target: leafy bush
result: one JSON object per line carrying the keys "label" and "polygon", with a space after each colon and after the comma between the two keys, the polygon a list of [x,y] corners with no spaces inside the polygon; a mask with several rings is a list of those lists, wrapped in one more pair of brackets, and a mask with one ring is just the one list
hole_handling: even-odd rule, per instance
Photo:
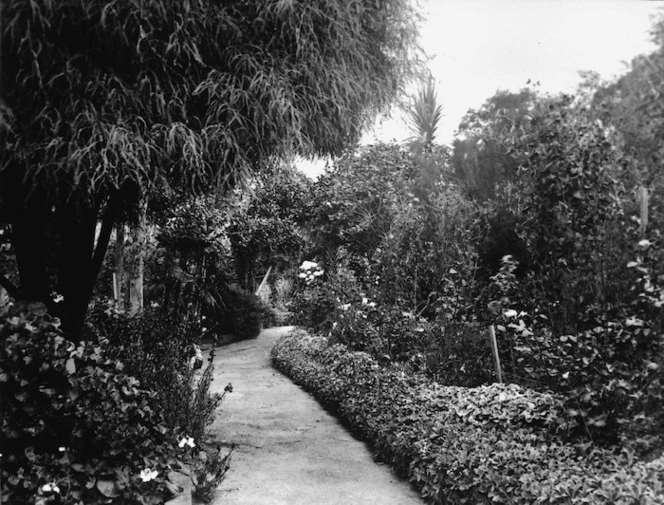
{"label": "leafy bush", "polygon": [[[519,292],[522,286],[514,277],[514,266],[507,257],[501,272],[494,278],[497,293],[503,293],[502,301],[515,308],[502,312],[497,321],[497,328],[507,371],[513,379],[543,390],[554,390],[565,395],[567,409],[576,418],[579,433],[587,436],[594,442],[628,445],[643,453],[660,451],[663,445],[664,411],[662,407],[664,376],[664,341],[662,330],[662,314],[656,305],[664,303],[664,294],[653,280],[658,275],[648,256],[651,242],[642,240],[643,250],[631,267],[638,271],[640,277],[634,278],[631,293],[633,302],[620,308],[621,317],[605,319],[602,324],[583,331],[559,334],[551,326],[549,315],[539,305],[528,305]],[[530,312],[514,310],[529,307]]]}
{"label": "leafy bush", "polygon": [[532,391],[516,385],[492,385],[471,389],[438,385],[420,374],[407,374],[398,367],[381,368],[367,353],[349,351],[344,345],[330,345],[325,337],[314,337],[302,332],[294,332],[277,343],[272,352],[274,366],[311,391],[322,403],[339,413],[343,420],[371,442],[376,452],[421,490],[422,495],[431,503],[470,503],[553,504],[576,503],[611,504],[664,504],[664,457],[648,462],[637,460],[627,451],[620,452],[565,443],[556,433],[574,423],[567,414],[560,396]]}
{"label": "leafy bush", "polygon": [[[636,213],[630,186],[635,171],[618,135],[569,97],[537,101],[518,127],[499,131],[486,127],[493,139],[502,143],[520,169],[509,198],[505,198],[489,228],[494,227],[481,249],[485,264],[495,243],[491,236],[509,238],[514,246],[519,262],[507,263],[479,295],[472,316],[478,320],[488,318],[497,325],[499,345],[509,380],[545,391],[552,390],[565,395],[567,409],[577,419],[578,431],[595,443],[625,444],[658,450],[663,446],[662,433],[662,373],[661,366],[664,355],[662,312],[649,297],[657,298],[662,281],[657,231],[649,230],[650,241],[643,238],[629,215]],[[490,301],[496,309],[497,318],[485,312]],[[640,281],[634,273],[640,271],[645,275]],[[634,259],[635,255],[643,258],[644,266]]]}
{"label": "leafy bush", "polygon": [[[296,288],[291,300],[290,307],[294,323],[320,332],[327,332],[331,330],[335,312],[341,304],[345,303],[347,299],[354,299],[360,296],[360,287],[354,272],[347,267],[347,263],[340,261],[338,265],[332,272],[328,272],[325,277],[313,275],[300,271],[305,277],[298,277]],[[337,255],[339,257],[345,255],[343,248]]]}
{"label": "leafy bush", "polygon": [[138,378],[143,388],[154,391],[168,427],[197,440],[204,439],[205,428],[214,420],[214,413],[221,401],[220,396],[208,394],[212,377],[212,354],[210,354],[208,364],[199,379],[195,378],[196,370],[192,362],[196,360],[196,351],[201,329],[196,325],[182,320],[176,316],[149,309],[135,316],[129,316],[113,312],[110,308],[97,307],[89,317],[90,327],[98,336],[110,341],[105,353],[109,358],[123,363],[125,373]]}
{"label": "leafy bush", "polygon": [[218,314],[222,321],[222,327],[224,331],[232,334],[235,340],[240,340],[253,339],[258,337],[263,325],[263,316],[265,309],[259,298],[252,293],[248,292],[236,287],[231,286],[222,290],[221,295],[220,306],[218,310]]}
{"label": "leafy bush", "polygon": [[[402,307],[380,301],[382,287],[374,288],[365,281],[361,282],[350,264],[359,259],[353,255],[347,255],[341,250],[335,267],[325,278],[301,279],[291,310],[296,316],[294,323],[329,336],[331,342],[343,344],[352,350],[367,352],[380,361],[405,363],[411,370],[425,373],[446,384],[475,386],[489,382],[493,379],[493,365],[487,337],[479,324],[454,321],[452,316],[439,318],[431,321],[408,310],[406,304]],[[447,309],[453,312],[458,305],[451,300]],[[456,274],[449,274],[448,279],[451,283]],[[369,293],[375,294],[378,298],[371,298]]]}
{"label": "leafy bush", "polygon": [[3,464],[2,469],[2,501],[8,503],[52,503],[73,504],[122,503],[131,504],[160,503],[175,491],[167,476],[170,468],[177,465],[177,434],[167,426],[155,394],[144,389],[137,379],[126,374],[121,363],[105,356],[105,344],[76,344],[63,338],[57,320],[50,318],[41,304],[16,307],[13,312],[0,314],[0,336],[2,343],[0,365]]}

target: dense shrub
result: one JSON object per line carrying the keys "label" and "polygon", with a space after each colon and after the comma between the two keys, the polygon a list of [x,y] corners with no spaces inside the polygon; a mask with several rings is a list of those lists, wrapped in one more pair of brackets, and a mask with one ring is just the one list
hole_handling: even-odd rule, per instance
{"label": "dense shrub", "polygon": [[402,363],[412,371],[424,373],[442,383],[449,385],[478,386],[493,381],[493,364],[486,330],[478,324],[448,321],[445,325],[437,321],[431,322],[424,318],[391,306],[379,305],[366,298],[339,305],[333,313],[334,322],[328,334],[331,343],[343,344],[352,350],[368,352],[372,356],[382,362]]}
{"label": "dense shrub", "polygon": [[[474,386],[490,382],[495,374],[485,332],[494,323],[506,380],[541,391],[554,391],[564,396],[566,411],[575,419],[575,434],[594,444],[621,445],[655,456],[664,446],[664,256],[658,200],[649,202],[653,211],[646,228],[638,216],[636,184],[656,186],[640,172],[620,135],[585,107],[582,97],[544,97],[528,90],[518,94],[498,93],[465,127],[469,142],[459,142],[455,169],[465,193],[455,184],[431,184],[423,195],[417,185],[418,160],[399,146],[372,146],[344,158],[313,186],[318,208],[312,218],[314,244],[308,248],[324,261],[326,272],[322,282],[298,284],[294,300],[295,322],[325,335],[352,350],[366,352],[382,363],[399,363],[448,384]],[[513,256],[509,271],[499,271],[502,256]]]}
{"label": "dense shrub", "polygon": [[[90,328],[96,335],[109,341],[105,354],[111,359],[121,361],[127,374],[136,377],[144,388],[155,392],[159,407],[164,416],[167,426],[197,440],[202,440],[207,426],[213,421],[215,411],[221,400],[219,395],[209,395],[209,388],[212,378],[212,354],[200,378],[195,378],[196,370],[193,365],[197,358],[197,344],[201,333],[198,325],[186,322],[176,316],[148,309],[136,316],[132,316],[116,313],[109,307],[98,306],[89,317]],[[198,359],[203,361],[199,351]]]}
{"label": "dense shrub", "polygon": [[233,340],[240,340],[253,339],[258,337],[263,325],[263,316],[265,309],[262,303],[258,297],[252,293],[248,292],[236,287],[231,286],[221,290],[220,299],[217,315],[220,319],[221,323],[222,331],[233,335]]}
{"label": "dense shrub", "polygon": [[0,313],[0,337],[2,341],[0,367],[2,418],[2,503],[51,503],[74,504],[121,503],[132,504],[159,503],[173,494],[174,487],[167,479],[169,469],[177,464],[178,446],[177,433],[168,428],[155,394],[144,389],[138,380],[124,372],[122,362],[107,357],[105,344],[74,343],[65,339],[60,330],[58,321],[49,317],[41,304],[14,308],[12,313]]}
{"label": "dense shrub", "polygon": [[551,326],[551,314],[543,307],[523,298],[523,284],[516,280],[509,257],[494,281],[504,296],[502,300],[514,308],[505,311],[496,321],[504,362],[511,379],[542,390],[554,390],[565,395],[567,409],[576,418],[579,432],[596,442],[628,445],[643,453],[660,451],[664,443],[664,411],[662,407],[664,376],[664,343],[661,307],[664,297],[656,279],[658,273],[649,255],[650,241],[642,241],[643,247],[636,260],[628,265],[639,273],[633,276],[631,289],[626,289],[632,297],[632,303],[621,305],[614,314],[586,330],[573,332],[558,332]]}
{"label": "dense shrub", "polygon": [[[335,318],[335,311],[349,299],[357,299],[361,297],[360,286],[354,273],[347,265],[346,251],[342,249],[337,254],[339,265],[330,272],[326,272],[315,262],[305,261],[300,267],[295,290],[289,305],[293,323],[320,332],[327,332],[332,329]],[[313,274],[321,271],[325,277]]]}
{"label": "dense shrub", "polygon": [[[458,322],[451,318],[441,317],[432,321],[410,311],[407,304],[401,306],[380,302],[380,291],[360,282],[354,270],[350,268],[351,261],[346,255],[322,281],[319,277],[301,279],[291,309],[295,316],[294,323],[318,333],[328,335],[332,343],[343,344],[352,350],[367,352],[381,362],[396,362],[405,364],[411,370],[425,373],[446,384],[454,385],[475,386],[489,382],[493,379],[494,370],[486,331],[478,323]],[[371,298],[368,293],[374,293],[379,298]]]}
{"label": "dense shrub", "polygon": [[516,385],[493,385],[472,389],[437,385],[421,374],[407,374],[398,367],[381,368],[367,353],[349,351],[344,345],[329,345],[326,338],[295,332],[281,340],[272,351],[274,365],[309,390],[322,402],[339,413],[342,419],[371,442],[376,452],[415,484],[428,501],[441,504],[466,503],[554,504],[575,503],[610,504],[664,504],[664,457],[647,462],[636,460],[628,451],[616,452],[563,442],[556,432],[572,424],[559,396],[531,391]]}

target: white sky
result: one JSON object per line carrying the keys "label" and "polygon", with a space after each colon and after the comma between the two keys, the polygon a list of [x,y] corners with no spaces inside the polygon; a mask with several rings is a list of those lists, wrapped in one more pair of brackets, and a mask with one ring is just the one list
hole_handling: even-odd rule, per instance
{"label": "white sky", "polygon": [[[651,16],[664,8],[664,1],[628,0],[421,0],[427,20],[421,29],[421,43],[428,55],[432,57],[429,67],[436,81],[439,102],[443,108],[444,117],[438,130],[437,141],[449,144],[462,117],[469,108],[477,108],[499,89],[518,91],[529,81],[539,82],[541,91],[554,92],[573,91],[580,80],[578,72],[584,70],[598,71],[605,79],[625,73],[627,63],[636,55],[651,52],[655,47],[650,41]],[[393,118],[381,121],[377,128],[363,137],[362,144],[393,140],[402,141],[410,135],[404,121],[395,114]],[[319,164],[302,169],[313,175],[322,169]]]}

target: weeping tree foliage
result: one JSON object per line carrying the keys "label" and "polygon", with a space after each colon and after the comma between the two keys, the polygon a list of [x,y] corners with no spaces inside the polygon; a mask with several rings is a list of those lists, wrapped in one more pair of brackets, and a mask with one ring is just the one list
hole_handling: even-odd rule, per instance
{"label": "weeping tree foliage", "polygon": [[114,222],[134,216],[139,200],[151,192],[198,194],[234,186],[249,172],[259,170],[276,158],[297,154],[306,156],[338,154],[357,139],[376,114],[387,109],[418,65],[416,16],[408,0],[330,0],[322,3],[305,0],[100,0],[83,2],[79,0],[7,0],[0,3],[1,35],[0,101],[3,105],[0,145],[0,222],[10,223],[20,278],[18,287],[1,278],[16,299],[44,301],[61,319],[69,333],[79,333]]}

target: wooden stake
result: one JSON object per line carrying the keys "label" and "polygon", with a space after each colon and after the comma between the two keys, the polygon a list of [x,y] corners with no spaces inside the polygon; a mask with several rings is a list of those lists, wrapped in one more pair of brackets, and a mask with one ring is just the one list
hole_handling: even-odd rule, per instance
{"label": "wooden stake", "polygon": [[259,294],[267,282],[272,269],[272,266],[270,266],[261,283],[257,289],[256,290],[255,294]]}
{"label": "wooden stake", "polygon": [[500,363],[500,359],[498,351],[495,329],[495,325],[490,325],[489,329],[490,339],[495,368],[498,382],[502,384],[503,383],[502,376],[502,372]]}
{"label": "wooden stake", "polygon": [[644,186],[640,186],[640,231],[642,236],[645,235],[648,223],[648,189]]}

